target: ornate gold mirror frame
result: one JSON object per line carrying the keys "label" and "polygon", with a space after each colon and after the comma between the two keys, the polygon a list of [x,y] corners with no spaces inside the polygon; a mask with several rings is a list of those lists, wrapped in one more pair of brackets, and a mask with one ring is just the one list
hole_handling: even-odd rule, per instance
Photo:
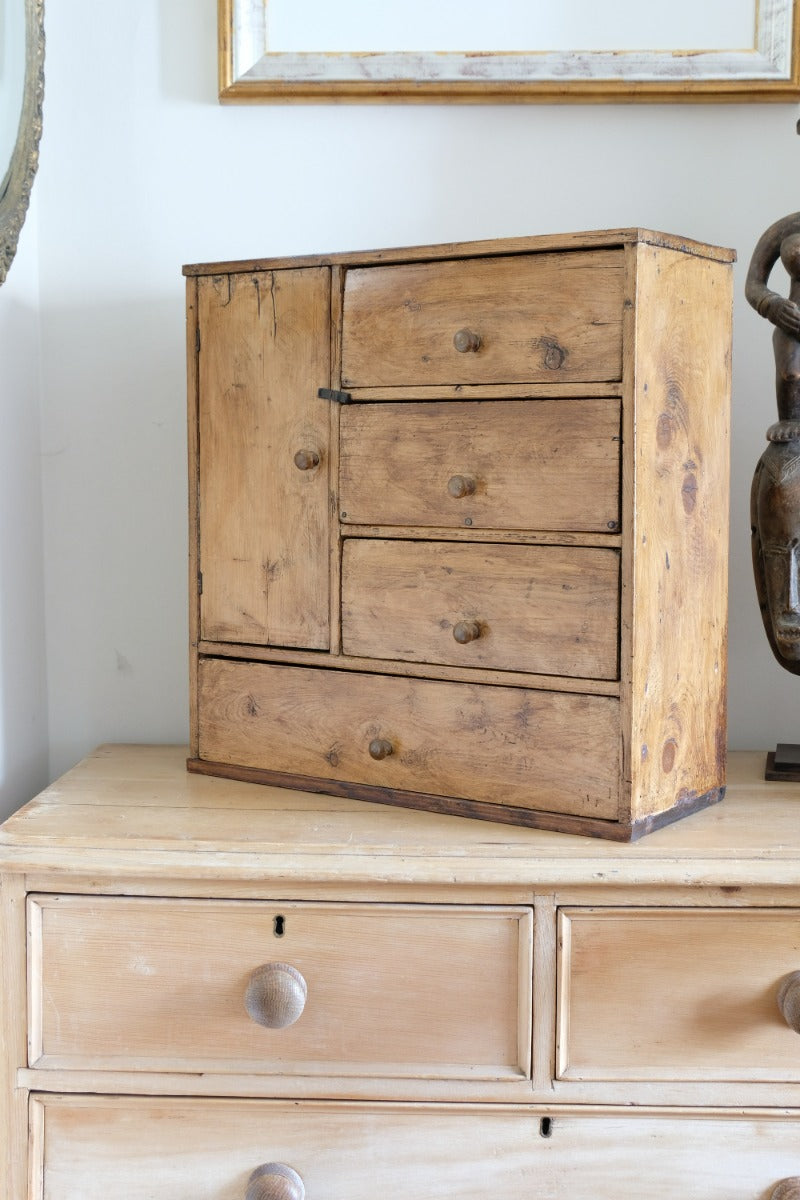
{"label": "ornate gold mirror frame", "polygon": [[[44,0],[25,0],[25,59],[23,92],[19,125],[7,169],[0,185],[0,283],[4,282],[16,251],[19,236],[29,204],[32,185],[38,164],[39,143],[41,135],[44,82],[44,27],[43,12]],[[0,163],[0,171],[5,164]]]}
{"label": "ornate gold mirror frame", "polygon": [[[424,50],[369,48],[370,34],[362,33],[367,45],[352,50],[336,45],[340,28],[356,28],[366,0],[330,0],[327,9],[309,2],[291,10],[296,29],[309,31],[283,45],[273,34],[281,22],[279,0],[219,0],[219,98],[225,102],[327,101],[514,102],[532,101],[789,100],[800,95],[798,0],[753,0],[749,8],[738,0],[736,32],[724,23],[733,11],[721,0],[717,0],[713,11],[728,14],[698,49],[691,40],[695,35],[676,14],[667,45],[659,49],[615,48],[614,35],[603,36],[603,0],[583,11],[599,12],[601,32],[596,49],[581,42],[590,40],[580,22],[566,42],[576,48],[524,47],[518,51],[488,49],[495,34],[492,5],[487,7],[485,37],[463,16]],[[532,10],[530,0],[520,0],[517,36],[506,37],[511,46],[536,39],[544,18],[558,21],[563,0],[539,0]],[[414,19],[404,7],[400,29],[404,46],[414,45]],[[617,42],[633,36],[629,28],[617,34]],[[514,14],[513,0],[506,0],[504,11]],[[321,32],[321,14],[331,32]],[[477,0],[472,1],[472,11],[481,13]],[[642,11],[630,0],[632,12]],[[465,43],[474,49],[455,49]]]}

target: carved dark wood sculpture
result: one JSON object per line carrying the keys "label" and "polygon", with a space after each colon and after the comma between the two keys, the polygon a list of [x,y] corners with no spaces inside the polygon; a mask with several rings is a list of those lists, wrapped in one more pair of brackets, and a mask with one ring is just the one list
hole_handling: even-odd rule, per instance
{"label": "carved dark wood sculpture", "polygon": [[[756,245],[748,271],[745,294],[752,307],[774,325],[773,344],[775,357],[778,421],[767,430],[768,445],[756,467],[751,494],[751,524],[753,563],[757,595],[767,636],[778,662],[791,673],[800,674],[800,212],[784,217],[766,230]],[[768,757],[767,778],[800,778],[800,746],[779,746],[775,754]],[[788,299],[767,287],[770,272],[780,258],[791,280]]]}

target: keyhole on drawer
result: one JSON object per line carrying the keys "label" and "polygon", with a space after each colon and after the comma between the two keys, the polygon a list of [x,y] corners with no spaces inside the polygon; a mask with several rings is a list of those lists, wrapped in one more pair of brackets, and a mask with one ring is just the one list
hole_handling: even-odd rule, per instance
{"label": "keyhole on drawer", "polygon": [[549,1138],[552,1134],[552,1127],[553,1123],[551,1117],[543,1117],[540,1122],[540,1137]]}
{"label": "keyhole on drawer", "polygon": [[274,919],[274,936],[279,937],[283,937],[285,933],[285,919],[283,915],[277,915]]}

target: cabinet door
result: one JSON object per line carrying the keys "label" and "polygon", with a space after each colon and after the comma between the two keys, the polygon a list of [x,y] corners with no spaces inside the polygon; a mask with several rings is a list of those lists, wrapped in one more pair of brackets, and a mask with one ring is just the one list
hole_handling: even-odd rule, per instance
{"label": "cabinet door", "polygon": [[330,273],[326,267],[201,277],[198,282],[199,478],[199,556],[201,576],[200,637],[210,640],[319,649],[329,647],[329,406],[317,396],[318,387],[328,385],[330,370]]}

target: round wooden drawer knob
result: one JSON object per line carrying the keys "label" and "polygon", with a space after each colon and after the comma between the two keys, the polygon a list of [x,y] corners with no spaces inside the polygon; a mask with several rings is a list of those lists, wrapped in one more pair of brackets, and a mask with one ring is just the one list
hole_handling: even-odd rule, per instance
{"label": "round wooden drawer knob", "polygon": [[459,621],[453,628],[453,638],[461,645],[467,644],[479,638],[482,632],[480,623],[475,620]]}
{"label": "round wooden drawer knob", "polygon": [[777,1002],[782,1015],[788,1026],[796,1032],[800,1034],[800,971],[796,971],[787,976],[783,981],[778,992]]}
{"label": "round wooden drawer knob", "polygon": [[382,760],[392,755],[394,751],[394,747],[389,739],[381,738],[375,738],[369,744],[368,751],[371,757],[376,760]]}
{"label": "round wooden drawer knob", "polygon": [[305,1200],[305,1187],[303,1181],[299,1174],[290,1167],[281,1163],[267,1163],[255,1169],[251,1174],[244,1200]]}
{"label": "round wooden drawer knob", "polygon": [[448,493],[454,498],[459,499],[474,494],[476,487],[476,480],[471,477],[460,475],[454,475],[449,480],[447,486]]}
{"label": "round wooden drawer knob", "polygon": [[800,1200],[800,1177],[791,1177],[780,1181],[770,1194],[769,1200]]}
{"label": "round wooden drawer knob", "polygon": [[295,465],[299,470],[304,471],[311,470],[319,466],[320,460],[320,456],[316,451],[307,449],[300,449],[294,456],[294,461]]}
{"label": "round wooden drawer knob", "polygon": [[251,974],[245,994],[245,1008],[253,1021],[268,1028],[278,1029],[287,1027],[297,1021],[303,1011],[307,996],[307,985],[302,975],[295,967],[283,962],[272,962],[260,966]]}
{"label": "round wooden drawer knob", "polygon": [[465,328],[457,331],[454,336],[453,341],[456,350],[460,353],[476,352],[480,349],[482,340],[480,334]]}

